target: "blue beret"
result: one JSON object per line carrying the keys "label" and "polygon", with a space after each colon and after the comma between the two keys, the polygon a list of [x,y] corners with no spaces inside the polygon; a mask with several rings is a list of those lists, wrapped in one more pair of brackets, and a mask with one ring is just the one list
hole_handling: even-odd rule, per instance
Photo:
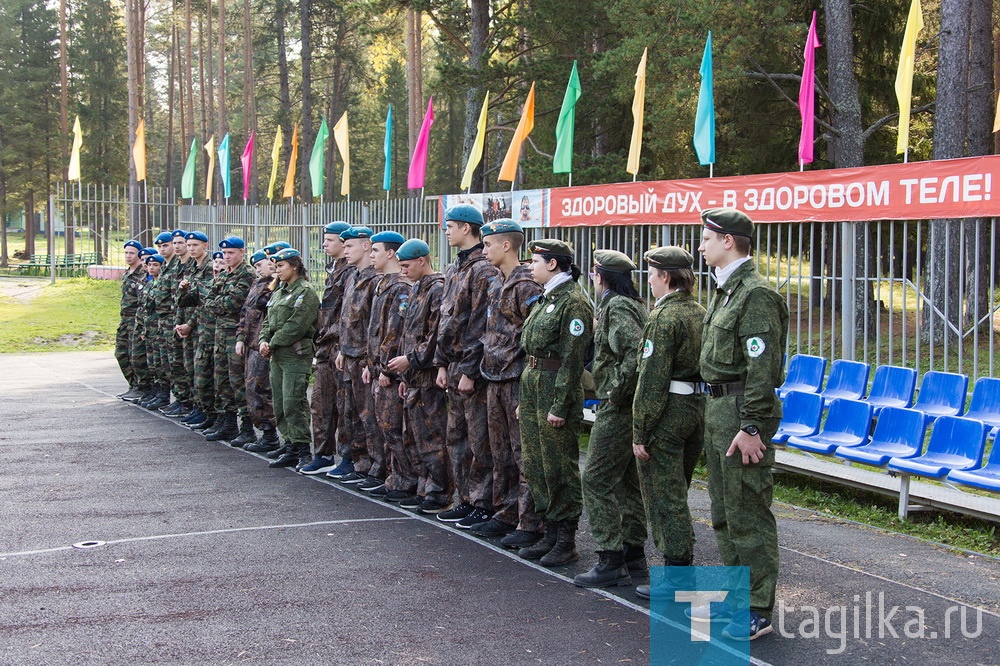
{"label": "blue beret", "polygon": [[200,231],[194,231],[186,234],[186,240],[195,240],[207,243],[208,242],[208,238],[206,234]]}
{"label": "blue beret", "polygon": [[369,239],[375,234],[369,227],[361,226],[352,226],[340,234],[340,238],[343,240],[358,239]]}
{"label": "blue beret", "polygon": [[218,251],[213,252],[212,255],[212,259],[220,259],[224,258],[224,254],[222,252],[217,250]]}
{"label": "blue beret", "polygon": [[142,258],[150,256],[159,252],[153,247],[147,247],[139,250],[139,257]]}
{"label": "blue beret", "polygon": [[123,248],[127,248],[131,247],[135,249],[140,252],[144,249],[143,245],[137,240],[130,240],[123,244]]}
{"label": "blue beret", "polygon": [[219,248],[224,249],[243,249],[246,247],[243,239],[237,236],[231,236],[220,241]]}
{"label": "blue beret", "polygon": [[155,254],[148,256],[145,260],[146,264],[151,261],[154,261],[161,264],[165,263],[165,257],[159,254]]}
{"label": "blue beret", "polygon": [[293,248],[286,248],[281,250],[271,258],[276,262],[284,261],[296,257],[302,257],[299,251]]}
{"label": "blue beret", "polygon": [[324,234],[331,234],[339,236],[345,231],[351,228],[351,225],[343,221],[336,221],[324,226]]}
{"label": "blue beret", "polygon": [[374,243],[378,242],[381,243],[397,243],[401,245],[406,239],[399,233],[392,231],[383,231],[371,236],[371,242]]}
{"label": "blue beret", "polygon": [[186,239],[187,232],[183,230],[179,229],[178,229],[171,232],[171,237],[174,238],[181,237],[185,237]]}
{"label": "blue beret", "polygon": [[283,249],[292,247],[290,244],[282,241],[274,242],[261,249],[267,256],[271,256]]}
{"label": "blue beret", "polygon": [[250,258],[251,265],[255,265],[258,262],[262,260],[267,258],[267,254],[262,250],[258,250],[258,251],[252,254]]}
{"label": "blue beret", "polygon": [[427,243],[422,240],[417,238],[406,240],[397,251],[396,256],[399,261],[404,261],[413,260],[430,254],[430,249]]}
{"label": "blue beret", "polygon": [[502,218],[482,225],[481,230],[481,236],[484,237],[495,234],[506,233],[524,233],[522,228],[518,223],[511,219],[507,218]]}
{"label": "blue beret", "polygon": [[168,231],[164,231],[156,236],[154,243],[156,244],[169,243],[172,239],[172,233]]}

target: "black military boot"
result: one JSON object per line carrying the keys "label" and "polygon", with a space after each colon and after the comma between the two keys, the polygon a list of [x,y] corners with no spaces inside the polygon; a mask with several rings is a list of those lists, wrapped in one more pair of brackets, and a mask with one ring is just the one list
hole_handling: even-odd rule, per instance
{"label": "black military boot", "polygon": [[197,407],[186,416],[180,420],[180,423],[189,427],[193,423],[198,423],[205,418],[204,412],[201,408]]}
{"label": "black military boot", "polygon": [[271,468],[294,467],[299,464],[300,456],[300,445],[287,444],[282,450],[281,455],[272,460],[268,465]]}
{"label": "black military boot", "polygon": [[636,589],[637,596],[647,600],[654,596],[661,598],[673,599],[673,592],[678,589],[692,590],[697,589],[694,585],[692,564],[693,558],[685,560],[673,560],[669,558],[664,558],[665,564],[669,571],[666,577],[655,585],[639,585]]}
{"label": "black military boot", "polygon": [[240,425],[239,435],[229,441],[230,446],[237,448],[252,443],[256,440],[256,436],[253,424],[249,416],[244,416]]}
{"label": "black military boot", "polygon": [[201,421],[197,423],[191,423],[189,427],[194,431],[203,431],[206,433],[210,431],[217,426],[221,417],[219,414],[211,413],[206,413]]}
{"label": "black military boot", "polygon": [[575,521],[560,521],[558,526],[557,539],[552,549],[538,561],[542,566],[551,567],[564,565],[578,560],[580,556],[576,546],[575,537],[577,529]]}
{"label": "black military boot", "polygon": [[628,586],[632,584],[632,580],[629,574],[622,551],[597,551],[599,560],[589,572],[575,576],[574,582],[577,586],[590,588],[597,587]]}
{"label": "black military boot", "polygon": [[649,567],[645,555],[644,545],[638,545],[625,543],[623,550],[623,559],[631,577],[645,578],[649,576]]}
{"label": "black military boot", "polygon": [[236,437],[239,433],[236,413],[229,412],[221,416],[221,424],[218,428],[211,431],[205,435],[206,441],[216,441],[229,440]]}
{"label": "black military boot", "polygon": [[535,560],[539,559],[548,553],[556,545],[558,530],[558,523],[546,521],[545,526],[545,533],[541,540],[529,547],[521,548],[518,552],[519,557],[530,560]]}
{"label": "black military boot", "polygon": [[255,442],[245,445],[244,449],[253,453],[262,453],[267,454],[280,448],[281,444],[276,429],[272,426],[265,425],[262,435]]}

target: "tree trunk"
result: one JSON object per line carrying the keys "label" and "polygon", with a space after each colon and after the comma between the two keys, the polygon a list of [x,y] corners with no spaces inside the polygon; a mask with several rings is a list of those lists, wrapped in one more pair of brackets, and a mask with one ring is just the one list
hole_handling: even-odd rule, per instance
{"label": "tree trunk", "polygon": [[36,252],[35,241],[35,237],[36,229],[34,221],[35,210],[34,209],[34,189],[29,189],[26,194],[25,211],[25,257],[30,260]]}
{"label": "tree trunk", "polygon": [[195,133],[195,117],[193,75],[193,55],[192,40],[193,36],[192,23],[192,13],[191,0],[185,0],[185,37],[183,67],[183,81],[186,92],[186,100],[187,104],[186,117],[187,122],[184,128],[182,148],[186,149]]}
{"label": "tree trunk", "polygon": [[409,8],[407,12],[407,23],[405,36],[407,85],[408,95],[408,140],[409,156],[413,155],[419,133],[424,111],[422,89],[421,14]]}
{"label": "tree trunk", "polygon": [[[0,267],[6,268],[9,264],[9,254],[7,230],[8,215],[6,179],[4,171],[0,168]],[[0,145],[2,145],[2,140],[0,140]]]}
{"label": "tree trunk", "polygon": [[279,98],[280,106],[279,121],[284,138],[282,149],[282,159],[283,163],[287,162],[290,147],[289,143],[291,138],[292,128],[290,120],[291,116],[291,102],[286,38],[285,34],[286,14],[288,7],[284,0],[280,0],[276,3],[275,14],[275,23],[277,42],[279,85]]}
{"label": "tree trunk", "polygon": [[[473,147],[478,129],[478,119],[485,92],[482,74],[490,23],[490,0],[470,0],[471,16],[469,68],[471,72],[471,79],[476,83],[467,89],[466,93],[462,153],[465,159],[460,166],[463,170]],[[485,170],[485,158],[477,168],[473,176],[472,189],[477,192],[484,192],[483,174]]]}
{"label": "tree trunk", "polygon": [[[207,100],[207,123],[210,128],[212,119],[215,114],[215,87],[214,44],[213,13],[211,0],[208,0],[206,12],[206,49],[207,91],[203,92],[203,98]],[[207,185],[206,199],[213,201],[218,201],[216,194],[216,185],[214,181]],[[203,140],[207,142],[212,130],[207,130]],[[205,160],[205,174],[207,179],[207,171],[208,167],[207,160]],[[216,136],[216,141],[221,140],[222,136]]]}
{"label": "tree trunk", "polygon": [[[256,108],[254,63],[250,0],[244,0],[244,32],[243,36],[244,46],[244,138],[247,142],[256,126]],[[250,170],[250,187],[247,193],[251,203],[256,203],[256,191],[253,174],[255,160],[251,160]]]}
{"label": "tree trunk", "polygon": [[[66,0],[60,0],[59,11],[60,53],[60,127],[62,138],[61,144],[62,168],[62,180],[66,182],[68,171],[68,157],[67,144],[69,132],[68,117],[68,70],[67,47],[67,27]],[[67,247],[67,253],[71,252]]]}
{"label": "tree trunk", "polygon": [[[126,20],[126,59],[128,79],[128,145],[132,146],[135,140],[135,134],[142,112],[142,92],[144,87],[142,62],[143,58],[143,32],[142,0],[126,0],[125,12]],[[130,237],[137,237],[141,231],[141,210],[139,204],[140,189],[136,179],[136,171],[134,162],[129,154]]]}
{"label": "tree trunk", "polygon": [[[170,74],[177,88],[178,102],[178,108],[180,116],[180,144],[182,154],[187,142],[188,137],[187,128],[187,113],[186,90],[184,79],[182,50],[180,40],[180,29],[175,26],[173,32],[175,36],[173,41],[174,45],[171,52],[173,61],[170,70]],[[172,175],[171,161],[168,160],[168,172]],[[172,142],[167,146],[172,150]],[[172,178],[168,178],[168,182],[172,183]]]}
{"label": "tree trunk", "polygon": [[311,182],[308,176],[310,152],[313,142],[312,119],[312,78],[311,74],[312,54],[312,43],[311,0],[300,0],[302,91],[302,110],[301,127],[299,135],[299,161],[298,170],[300,185],[300,197],[303,202],[308,202],[312,200]]}
{"label": "tree trunk", "polygon": [[217,125],[218,137],[220,141],[228,131],[226,105],[225,50],[225,0],[218,0],[218,78],[218,118]]}
{"label": "tree trunk", "polygon": [[177,41],[178,37],[178,30],[174,25],[171,31],[170,50],[168,56],[168,108],[166,158],[166,187],[169,189],[173,187],[173,171],[172,167],[173,161],[174,108],[176,79],[175,72],[178,64],[176,56],[178,51]]}
{"label": "tree trunk", "polygon": [[199,72],[200,122],[200,130],[202,141],[208,139],[208,120],[210,116],[206,106],[206,102],[207,98],[211,97],[210,87],[210,83],[206,78],[205,50],[204,35],[204,22],[203,17],[199,14],[198,23],[198,36],[199,44],[198,48]]}

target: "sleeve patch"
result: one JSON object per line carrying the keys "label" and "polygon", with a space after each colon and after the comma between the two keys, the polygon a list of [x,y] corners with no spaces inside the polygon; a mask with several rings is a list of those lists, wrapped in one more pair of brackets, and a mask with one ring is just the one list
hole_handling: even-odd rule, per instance
{"label": "sleeve patch", "polygon": [[645,341],[642,353],[642,358],[647,359],[651,357],[654,351],[654,345],[652,340],[647,338]]}
{"label": "sleeve patch", "polygon": [[298,296],[293,306],[294,308],[298,308],[302,306],[304,298],[304,294]]}
{"label": "sleeve patch", "polygon": [[748,355],[752,358],[758,358],[764,353],[766,346],[763,340],[759,337],[752,337],[747,340],[747,349]]}
{"label": "sleeve patch", "polygon": [[581,319],[573,319],[570,323],[569,327],[569,331],[572,336],[579,337],[584,333],[585,329],[585,325]]}

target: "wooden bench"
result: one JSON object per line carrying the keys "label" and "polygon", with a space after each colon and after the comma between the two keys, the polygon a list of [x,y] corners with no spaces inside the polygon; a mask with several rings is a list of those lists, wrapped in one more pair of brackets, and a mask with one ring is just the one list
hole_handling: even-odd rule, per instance
{"label": "wooden bench", "polygon": [[[83,270],[89,265],[98,263],[99,257],[96,252],[89,253],[78,253],[54,256],[56,273],[65,272],[75,272]],[[45,275],[52,267],[52,257],[47,254],[34,254],[28,262],[21,263],[17,268],[17,273],[25,275]]]}

